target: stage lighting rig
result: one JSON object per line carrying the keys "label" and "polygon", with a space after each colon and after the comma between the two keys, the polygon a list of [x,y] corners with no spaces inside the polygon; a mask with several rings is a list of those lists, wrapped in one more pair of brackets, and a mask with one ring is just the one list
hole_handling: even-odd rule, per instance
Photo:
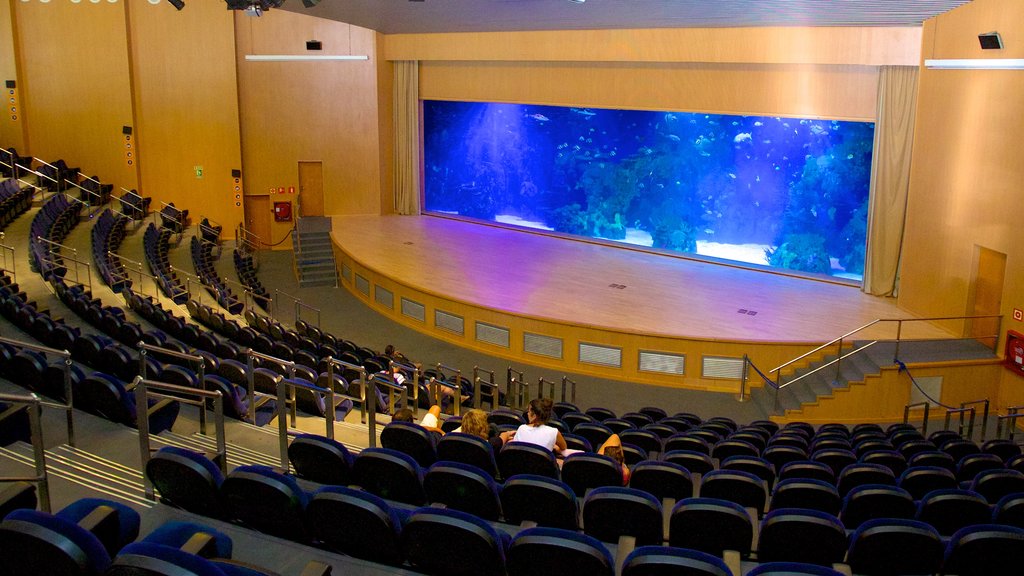
{"label": "stage lighting rig", "polygon": [[257,17],[261,16],[264,12],[273,8],[278,8],[283,4],[285,0],[225,0],[229,10],[237,10],[244,11],[247,15]]}

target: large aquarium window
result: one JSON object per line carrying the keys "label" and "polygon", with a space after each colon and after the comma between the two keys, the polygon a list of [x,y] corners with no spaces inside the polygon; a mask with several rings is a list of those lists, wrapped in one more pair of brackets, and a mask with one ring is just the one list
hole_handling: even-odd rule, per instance
{"label": "large aquarium window", "polygon": [[864,265],[869,184],[874,127],[872,123],[811,119],[439,101],[424,101],[425,210],[434,212],[772,267],[861,281]]}

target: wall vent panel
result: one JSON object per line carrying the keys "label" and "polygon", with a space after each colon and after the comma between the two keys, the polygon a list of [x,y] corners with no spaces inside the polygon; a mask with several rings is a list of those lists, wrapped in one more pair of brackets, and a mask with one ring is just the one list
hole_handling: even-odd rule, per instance
{"label": "wall vent panel", "polygon": [[401,300],[401,306],[402,314],[422,322],[425,321],[425,308],[423,304],[413,301],[403,297]]}
{"label": "wall vent panel", "polygon": [[350,282],[352,281],[352,270],[350,266],[346,263],[342,263],[341,271],[342,273],[342,277],[346,280]]}
{"label": "wall vent panel", "polygon": [[364,277],[357,273],[355,276],[355,282],[357,290],[361,293],[367,296],[369,295],[369,291],[370,285],[369,281]]}
{"label": "wall vent panel", "polygon": [[509,329],[477,321],[476,324],[476,339],[479,341],[503,347],[508,348],[510,344],[510,334]]}
{"label": "wall vent panel", "polygon": [[389,290],[378,285],[374,289],[374,296],[377,303],[390,309],[394,309],[394,294]]}
{"label": "wall vent panel", "polygon": [[435,310],[435,326],[439,328],[461,335],[464,335],[464,318],[460,316],[439,310]]}
{"label": "wall vent panel", "polygon": [[681,376],[685,374],[685,355],[672,354],[646,351],[640,351],[639,356],[639,371],[644,372],[650,372],[677,375]]}
{"label": "wall vent panel", "polygon": [[743,362],[742,358],[703,356],[702,377],[706,378],[727,379],[734,379],[738,380],[742,378]]}
{"label": "wall vent panel", "polygon": [[622,350],[619,348],[583,343],[579,343],[579,361],[585,363],[618,368],[622,367]]}
{"label": "wall vent panel", "polygon": [[524,334],[524,351],[534,354],[560,359],[563,357],[563,343],[562,339],[526,332]]}

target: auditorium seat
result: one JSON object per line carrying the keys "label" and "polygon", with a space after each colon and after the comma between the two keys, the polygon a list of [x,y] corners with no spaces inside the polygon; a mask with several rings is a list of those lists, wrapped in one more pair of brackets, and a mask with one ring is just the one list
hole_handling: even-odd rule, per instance
{"label": "auditorium seat", "polygon": [[687,450],[673,450],[663,454],[662,459],[667,462],[675,463],[685,468],[691,473],[705,475],[715,470],[715,464],[709,455],[697,451]]}
{"label": "auditorium seat", "polygon": [[69,518],[60,513],[54,514],[28,509],[15,510],[6,516],[0,524],[0,574],[5,576],[46,575],[90,576],[103,574],[110,564],[111,559],[102,539],[91,531],[94,527],[102,534],[113,521],[113,532],[120,533],[122,525],[133,523],[137,534],[139,522],[138,514],[134,512],[134,519],[126,518],[127,522],[121,520],[122,507],[118,505],[112,515],[106,515],[113,520],[101,520],[95,525],[79,525],[80,518]]}
{"label": "auditorium seat", "polygon": [[915,500],[920,500],[927,494],[935,490],[948,489],[954,489],[958,487],[958,483],[954,474],[947,468],[935,466],[913,466],[906,469],[898,480],[898,486],[908,491]]}
{"label": "auditorium seat", "polygon": [[1024,492],[1024,473],[1009,469],[991,469],[980,472],[971,483],[970,488],[984,497],[990,504],[994,504],[1004,497],[1013,493]]}
{"label": "auditorium seat", "polygon": [[882,465],[859,462],[846,466],[838,476],[837,488],[841,497],[845,497],[853,488],[868,484],[874,484],[896,486],[896,479],[891,469]]}
{"label": "auditorium seat", "polygon": [[313,494],[306,508],[306,520],[313,538],[327,548],[358,558],[389,565],[401,565],[404,561],[400,540],[402,522],[401,515],[383,499],[364,491],[341,486],[325,486]]}
{"label": "auditorium seat", "polygon": [[309,543],[311,539],[304,521],[305,510],[309,496],[291,477],[278,473],[268,466],[256,465],[245,465],[234,469],[223,481],[220,491],[227,519],[267,534],[301,543]]}
{"label": "auditorium seat", "polygon": [[438,461],[446,461],[459,462],[477,467],[492,478],[497,477],[497,467],[492,447],[490,443],[476,436],[458,432],[449,432],[437,442],[436,451]]}
{"label": "auditorium seat", "polygon": [[919,501],[915,518],[931,525],[944,537],[949,537],[957,531],[967,526],[986,523],[992,515],[991,507],[981,495],[971,491],[959,489],[942,489],[929,492]]}
{"label": "auditorium seat", "polygon": [[834,569],[817,565],[793,562],[767,562],[756,566],[747,573],[746,576],[844,576],[844,573]]}
{"label": "auditorium seat", "polygon": [[152,455],[145,468],[145,474],[164,503],[194,513],[217,518],[222,518],[224,514],[219,490],[224,478],[220,469],[205,456],[196,452],[173,446],[169,446],[160,449]]}
{"label": "auditorium seat", "polygon": [[661,500],[670,499],[675,502],[693,496],[693,482],[689,472],[682,466],[669,462],[647,460],[639,463],[632,467],[630,474],[629,487],[646,492]]}
{"label": "auditorium seat", "polygon": [[840,518],[847,529],[855,529],[868,520],[878,518],[897,518],[910,519],[914,517],[916,510],[914,500],[908,492],[895,486],[868,484],[853,488],[844,500]]}
{"label": "auditorium seat", "polygon": [[702,497],[685,499],[677,502],[671,513],[668,538],[670,546],[698,550],[721,558],[725,550],[735,550],[745,557],[749,555],[752,547],[753,525],[751,517],[743,507],[730,501]]}
{"label": "auditorium seat", "polygon": [[941,574],[965,576],[990,576],[994,574],[1005,574],[1009,570],[1015,570],[1024,564],[1024,529],[1011,526],[988,524],[965,527],[953,535],[946,548]]}
{"label": "auditorium seat", "polygon": [[433,464],[437,459],[434,437],[431,433],[418,424],[409,422],[393,421],[386,425],[381,432],[381,445],[385,448],[402,452],[414,458],[421,467],[425,468]]}
{"label": "auditorium seat", "polygon": [[503,576],[505,572],[505,554],[510,536],[496,530],[489,524],[471,515],[454,510],[431,508],[421,508],[412,512],[402,530],[401,539],[403,551],[413,568],[431,574],[443,574],[447,576]]}
{"label": "auditorium seat", "polygon": [[615,574],[614,561],[607,548],[598,540],[592,537],[572,531],[554,528],[536,527],[520,531],[512,539],[509,545],[506,562],[509,576],[535,576],[539,574],[557,574],[561,576],[611,576]]}
{"label": "auditorium seat", "polygon": [[665,453],[677,450],[685,450],[698,452],[710,456],[711,452],[711,446],[707,440],[698,436],[692,434],[692,432],[684,432],[675,434],[664,440],[663,447]]}
{"label": "auditorium seat", "polygon": [[733,576],[733,574],[722,560],[715,556],[694,550],[661,546],[642,546],[632,551],[625,559],[622,570],[622,576]]}
{"label": "auditorium seat", "polygon": [[847,549],[847,538],[843,524],[833,516],[819,511],[802,509],[777,509],[768,513],[761,522],[758,544],[758,559],[762,562],[797,562],[813,564],[829,567],[834,563],[842,562]]}
{"label": "auditorium seat", "polygon": [[942,564],[944,548],[942,540],[938,532],[927,523],[913,520],[887,519],[876,519],[865,522],[852,534],[846,562],[854,573],[869,576],[885,576],[893,574],[935,574]]}
{"label": "auditorium seat", "polygon": [[593,490],[584,499],[582,510],[584,532],[604,542],[614,543],[622,536],[634,537],[637,545],[658,545],[664,540],[661,503],[651,495],[635,489],[620,487],[601,487]]}
{"label": "auditorium seat", "polygon": [[556,464],[554,454],[543,447],[528,443],[512,441],[505,444],[497,455],[497,464],[502,478],[508,478],[520,474],[529,474],[545,476],[556,479],[560,478],[559,470]]}
{"label": "auditorium seat", "polygon": [[[649,430],[641,429],[631,429],[619,433],[620,440],[623,445],[633,445],[643,450],[648,453],[656,452],[660,453],[662,450],[662,439],[655,433]],[[607,420],[604,424],[607,426]]]}
{"label": "auditorium seat", "polygon": [[369,492],[386,499],[416,506],[420,506],[426,503],[426,496],[423,488],[422,469],[412,457],[400,452],[384,448],[369,448],[364,450],[353,460],[352,475],[353,482]]}
{"label": "auditorium seat", "polygon": [[993,523],[1003,524],[1013,526],[1020,528],[1024,528],[1024,492],[1020,492],[1010,494],[999,500],[993,508],[992,519]]}
{"label": "auditorium seat", "polygon": [[791,478],[779,482],[772,493],[770,503],[770,510],[785,508],[803,508],[820,511],[833,515],[838,515],[841,509],[842,501],[836,488],[830,484],[820,480],[805,478]]}
{"label": "auditorium seat", "polygon": [[757,511],[759,516],[763,514],[767,503],[767,486],[765,482],[754,474],[737,470],[719,470],[711,471],[702,477],[700,492],[701,497],[722,499],[734,502],[745,508],[752,508]]}
{"label": "auditorium seat", "polygon": [[545,476],[523,474],[507,478],[502,486],[500,495],[505,521],[512,524],[519,524],[525,521],[535,522],[537,525],[570,530],[578,530],[578,505],[575,493],[565,483]]}
{"label": "auditorium seat", "polygon": [[290,463],[295,470],[296,476],[309,481],[327,485],[347,485],[351,482],[353,459],[346,447],[341,443],[319,435],[311,434],[301,434],[290,443],[287,450]]}
{"label": "auditorium seat", "polygon": [[601,487],[610,486],[622,487],[623,483],[623,475],[620,465],[612,458],[603,454],[589,453],[573,453],[564,459],[561,471],[561,480],[568,485],[576,494],[585,495],[589,490]]}
{"label": "auditorium seat", "polygon": [[428,502],[443,504],[450,509],[463,511],[488,521],[497,521],[501,515],[501,506],[499,498],[499,488],[491,476],[479,468],[468,464],[441,461],[431,465],[424,475],[423,484]]}

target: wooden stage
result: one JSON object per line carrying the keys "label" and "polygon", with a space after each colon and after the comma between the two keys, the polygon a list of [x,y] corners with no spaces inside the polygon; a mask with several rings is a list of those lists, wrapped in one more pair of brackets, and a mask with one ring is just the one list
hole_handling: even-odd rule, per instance
{"label": "wooden stage", "polygon": [[[739,386],[733,369],[746,353],[766,371],[839,336],[878,319],[912,318],[891,299],[868,296],[855,287],[645,252],[637,250],[431,216],[334,216],[332,232],[342,285],[373,308],[398,322],[441,339],[516,361],[611,378],[693,388],[733,390]],[[940,338],[949,334],[926,322],[910,322],[903,326],[903,337]],[[857,340],[895,338],[896,323],[883,323],[857,335]]]}

